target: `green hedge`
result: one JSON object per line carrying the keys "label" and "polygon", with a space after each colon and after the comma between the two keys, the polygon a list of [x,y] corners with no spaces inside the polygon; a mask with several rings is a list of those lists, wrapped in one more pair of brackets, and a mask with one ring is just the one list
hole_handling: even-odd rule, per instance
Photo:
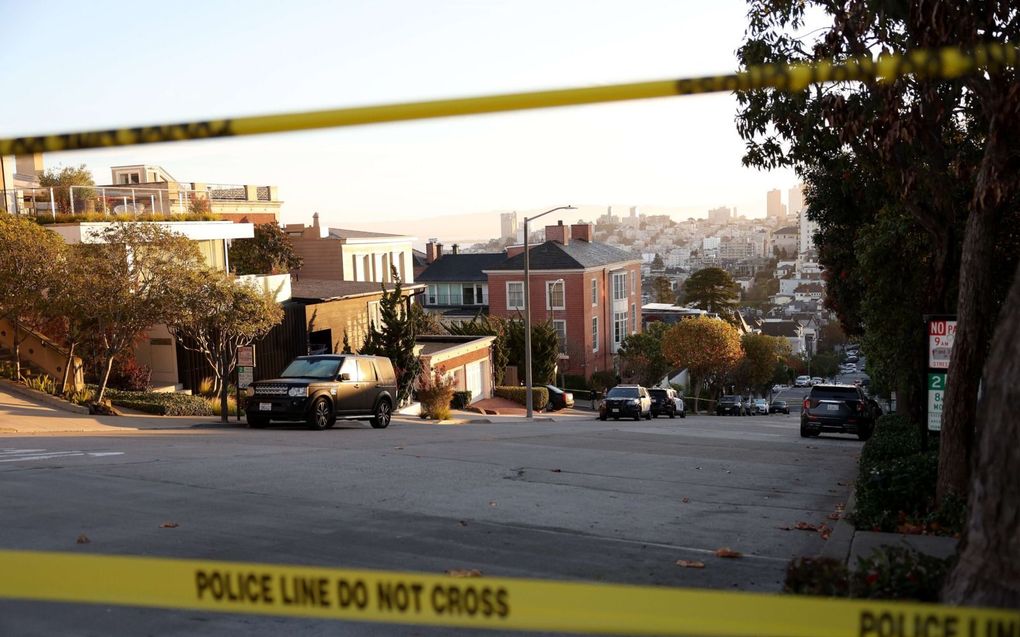
{"label": "green hedge", "polygon": [[209,402],[204,397],[177,393],[136,392],[108,389],[106,394],[112,405],[158,415],[173,416],[213,416],[214,412]]}
{"label": "green hedge", "polygon": [[470,405],[472,396],[473,395],[471,391],[454,391],[450,406],[454,409],[463,409]]}
{"label": "green hedge", "polygon": [[[526,388],[521,386],[497,386],[494,390],[495,395],[515,402],[525,406],[526,403]],[[532,387],[533,407],[536,410],[542,410],[548,405],[549,399],[549,393],[547,388],[543,387]]]}
{"label": "green hedge", "polygon": [[941,588],[956,558],[941,559],[922,554],[905,547],[893,546],[884,546],[875,549],[868,557],[859,558],[856,570],[851,573],[843,562],[832,558],[812,557],[797,558],[788,565],[784,585],[784,592],[794,594],[865,599],[911,600],[923,602],[938,602]]}

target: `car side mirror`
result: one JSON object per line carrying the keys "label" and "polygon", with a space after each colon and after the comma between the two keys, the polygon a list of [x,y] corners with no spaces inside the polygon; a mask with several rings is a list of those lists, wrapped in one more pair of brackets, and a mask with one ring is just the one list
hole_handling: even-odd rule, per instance
{"label": "car side mirror", "polygon": [[342,381],[350,381],[351,377],[350,373],[348,373],[344,372],[339,375],[339,380]]}

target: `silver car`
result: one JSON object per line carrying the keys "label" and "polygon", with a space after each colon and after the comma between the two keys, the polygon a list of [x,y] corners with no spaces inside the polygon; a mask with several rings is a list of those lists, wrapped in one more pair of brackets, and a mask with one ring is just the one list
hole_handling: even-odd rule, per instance
{"label": "silver car", "polygon": [[754,415],[762,414],[763,415],[769,415],[769,404],[767,400],[763,399],[756,399],[754,401],[751,413]]}

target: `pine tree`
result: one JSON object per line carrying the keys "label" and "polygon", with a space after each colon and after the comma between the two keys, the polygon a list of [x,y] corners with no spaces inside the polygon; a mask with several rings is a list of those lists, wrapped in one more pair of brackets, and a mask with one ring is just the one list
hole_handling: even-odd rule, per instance
{"label": "pine tree", "polygon": [[383,293],[379,304],[381,321],[378,328],[374,323],[370,324],[368,335],[359,353],[389,357],[396,375],[398,391],[397,399],[402,405],[409,397],[415,380],[419,375],[422,368],[420,357],[415,354],[416,330],[416,323],[405,305],[407,301],[402,294],[402,282],[396,269],[392,267],[393,288],[388,292],[383,285]]}

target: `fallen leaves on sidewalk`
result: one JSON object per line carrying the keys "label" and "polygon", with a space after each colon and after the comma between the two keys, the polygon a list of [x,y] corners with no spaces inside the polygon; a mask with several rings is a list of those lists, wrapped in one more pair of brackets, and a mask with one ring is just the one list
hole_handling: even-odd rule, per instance
{"label": "fallen leaves on sidewalk", "polygon": [[828,540],[832,533],[832,529],[827,525],[823,523],[819,528],[818,532],[823,540]]}
{"label": "fallen leaves on sidewalk", "polygon": [[91,542],[91,540],[84,533],[77,535],[76,542],[78,544],[86,544]]}
{"label": "fallen leaves on sidewalk", "polygon": [[681,559],[676,561],[676,565],[681,567],[688,568],[701,569],[705,568],[705,564],[701,561],[689,560],[685,560]]}
{"label": "fallen leaves on sidewalk", "polygon": [[683,503],[689,503],[689,498],[687,497],[683,497],[681,501]]}
{"label": "fallen leaves on sidewalk", "polygon": [[453,577],[481,577],[482,573],[479,569],[452,569],[446,571],[446,575]]}
{"label": "fallen leaves on sidewalk", "polygon": [[724,547],[716,550],[715,553],[716,556],[722,558],[739,558],[744,556],[741,552],[733,550],[728,547]]}
{"label": "fallen leaves on sidewalk", "polygon": [[827,519],[832,520],[839,520],[841,516],[839,512],[835,512],[827,515]]}
{"label": "fallen leaves on sidewalk", "polygon": [[467,526],[467,522],[464,520],[459,520],[458,524],[462,527],[466,527]]}
{"label": "fallen leaves on sidewalk", "polygon": [[489,501],[489,503],[488,503],[490,507],[496,507],[497,505],[496,501]]}
{"label": "fallen leaves on sidewalk", "polygon": [[819,526],[805,522],[801,521],[797,522],[794,528],[798,530],[803,530],[816,532],[819,530]]}
{"label": "fallen leaves on sidewalk", "polygon": [[165,521],[158,526],[161,528],[176,528],[180,525],[178,523],[171,521]]}

